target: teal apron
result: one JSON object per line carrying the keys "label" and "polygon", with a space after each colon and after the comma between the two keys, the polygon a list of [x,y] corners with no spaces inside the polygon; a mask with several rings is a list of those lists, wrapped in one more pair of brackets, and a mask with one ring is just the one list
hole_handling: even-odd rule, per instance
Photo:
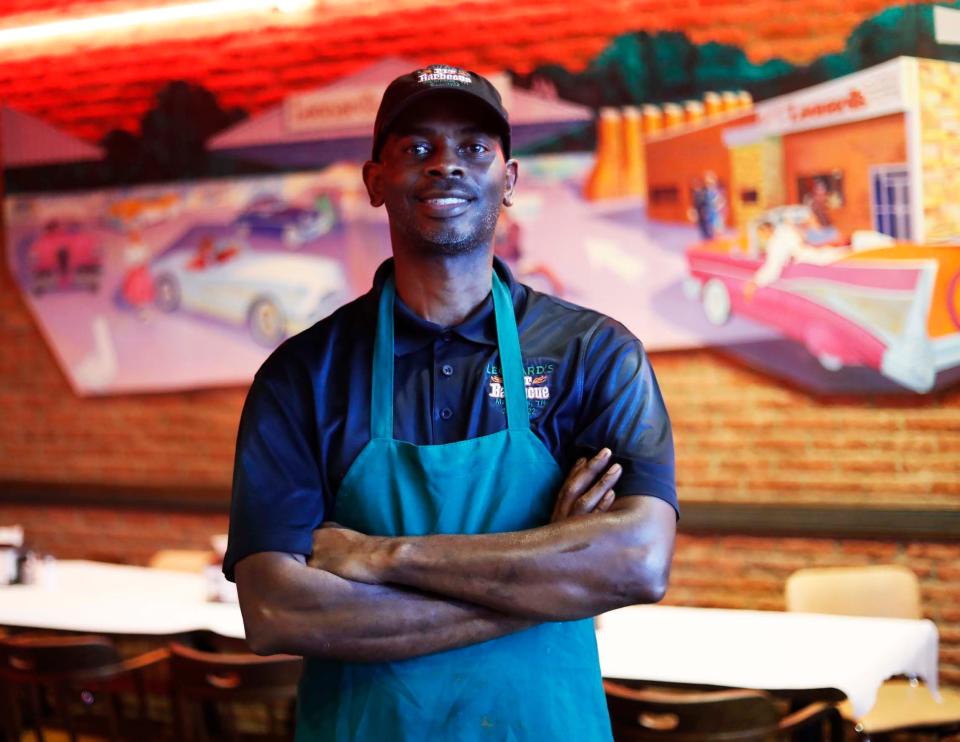
{"label": "teal apron", "polygon": [[[611,733],[602,686],[592,620],[587,620],[547,623],[507,636],[466,647],[400,661],[372,663],[307,660],[299,694],[297,741],[490,740],[610,740]],[[505,390],[507,430],[445,445],[418,446],[393,439],[394,323],[395,288],[392,276],[382,289],[374,354],[371,405],[371,439],[348,470],[336,496],[333,520],[367,534],[393,537],[438,534],[475,534],[523,530],[547,524],[563,476],[551,454],[530,430],[519,339],[510,293],[494,272],[493,293],[498,340]]]}

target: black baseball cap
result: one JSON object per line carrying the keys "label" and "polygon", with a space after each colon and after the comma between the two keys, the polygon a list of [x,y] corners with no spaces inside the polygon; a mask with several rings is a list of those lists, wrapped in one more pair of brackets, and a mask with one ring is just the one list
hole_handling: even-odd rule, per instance
{"label": "black baseball cap", "polygon": [[476,73],[451,66],[439,64],[426,67],[401,76],[392,81],[384,92],[377,114],[374,129],[372,159],[377,160],[382,146],[391,127],[405,110],[415,102],[427,96],[441,94],[454,94],[468,96],[480,101],[488,108],[497,124],[505,159],[510,158],[510,123],[499,93],[490,81]]}

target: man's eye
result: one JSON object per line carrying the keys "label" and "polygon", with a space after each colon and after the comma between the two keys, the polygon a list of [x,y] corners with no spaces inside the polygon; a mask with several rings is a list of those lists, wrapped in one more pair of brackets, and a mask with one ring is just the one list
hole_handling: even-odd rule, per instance
{"label": "man's eye", "polygon": [[469,153],[477,155],[486,153],[490,151],[490,147],[484,143],[480,142],[474,142],[467,145],[466,149]]}
{"label": "man's eye", "polygon": [[429,147],[426,143],[418,142],[409,145],[406,149],[407,152],[415,156],[421,156],[426,155],[429,151]]}

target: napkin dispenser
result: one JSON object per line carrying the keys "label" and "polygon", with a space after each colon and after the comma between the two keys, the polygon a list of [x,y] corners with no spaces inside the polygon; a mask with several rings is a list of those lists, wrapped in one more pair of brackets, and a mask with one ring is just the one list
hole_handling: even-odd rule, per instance
{"label": "napkin dispenser", "polygon": [[23,545],[23,529],[21,525],[0,527],[0,585],[8,585],[19,581],[19,565],[20,551]]}

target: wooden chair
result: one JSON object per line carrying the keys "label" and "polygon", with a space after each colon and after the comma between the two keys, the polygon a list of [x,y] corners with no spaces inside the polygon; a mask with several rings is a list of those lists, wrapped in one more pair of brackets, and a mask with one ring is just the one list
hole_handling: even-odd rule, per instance
{"label": "wooden chair", "polygon": [[752,690],[684,691],[630,687],[605,679],[604,684],[614,737],[617,742],[651,742],[659,740],[674,742],[756,742],[781,739],[797,730],[816,727],[836,714],[835,708],[826,702],[816,702],[783,717],[773,697],[764,691]]}
{"label": "wooden chair", "polygon": [[[919,583],[915,574],[906,567],[898,565],[876,565],[859,567],[835,567],[802,569],[792,573],[785,584],[786,610],[842,615],[918,619],[922,617]],[[876,704],[865,716],[856,717],[848,701],[839,705],[840,713],[854,728],[860,737],[868,740],[874,735],[896,732],[927,732],[939,736],[960,731],[960,693],[947,689],[941,690],[942,701],[937,701],[926,687],[918,685],[915,680],[887,680],[879,691]]]}
{"label": "wooden chair", "polygon": [[788,577],[785,587],[786,608],[790,611],[856,616],[922,619],[919,583],[912,570],[900,565],[874,565],[876,566],[811,568],[797,570]]}
{"label": "wooden chair", "polygon": [[[0,639],[0,681],[5,692],[3,702],[6,732],[12,740],[19,740],[26,729],[31,729],[37,742],[44,742],[46,735],[54,730],[64,731],[72,742],[77,742],[79,734],[94,734],[115,742],[130,739],[169,739],[172,730],[168,719],[151,719],[147,696],[149,672],[166,662],[169,655],[167,649],[158,649],[131,659],[121,660],[112,641],[103,637],[24,634]],[[155,698],[164,699],[167,692],[157,692]]]}
{"label": "wooden chair", "polygon": [[155,552],[151,557],[147,565],[151,568],[194,573],[202,573],[213,555],[211,550],[191,550],[167,549]]}
{"label": "wooden chair", "polygon": [[257,740],[281,742],[293,739],[293,708],[302,667],[302,658],[285,655],[264,657],[253,654],[219,654],[192,649],[180,644],[171,644],[171,678],[180,740]]}

